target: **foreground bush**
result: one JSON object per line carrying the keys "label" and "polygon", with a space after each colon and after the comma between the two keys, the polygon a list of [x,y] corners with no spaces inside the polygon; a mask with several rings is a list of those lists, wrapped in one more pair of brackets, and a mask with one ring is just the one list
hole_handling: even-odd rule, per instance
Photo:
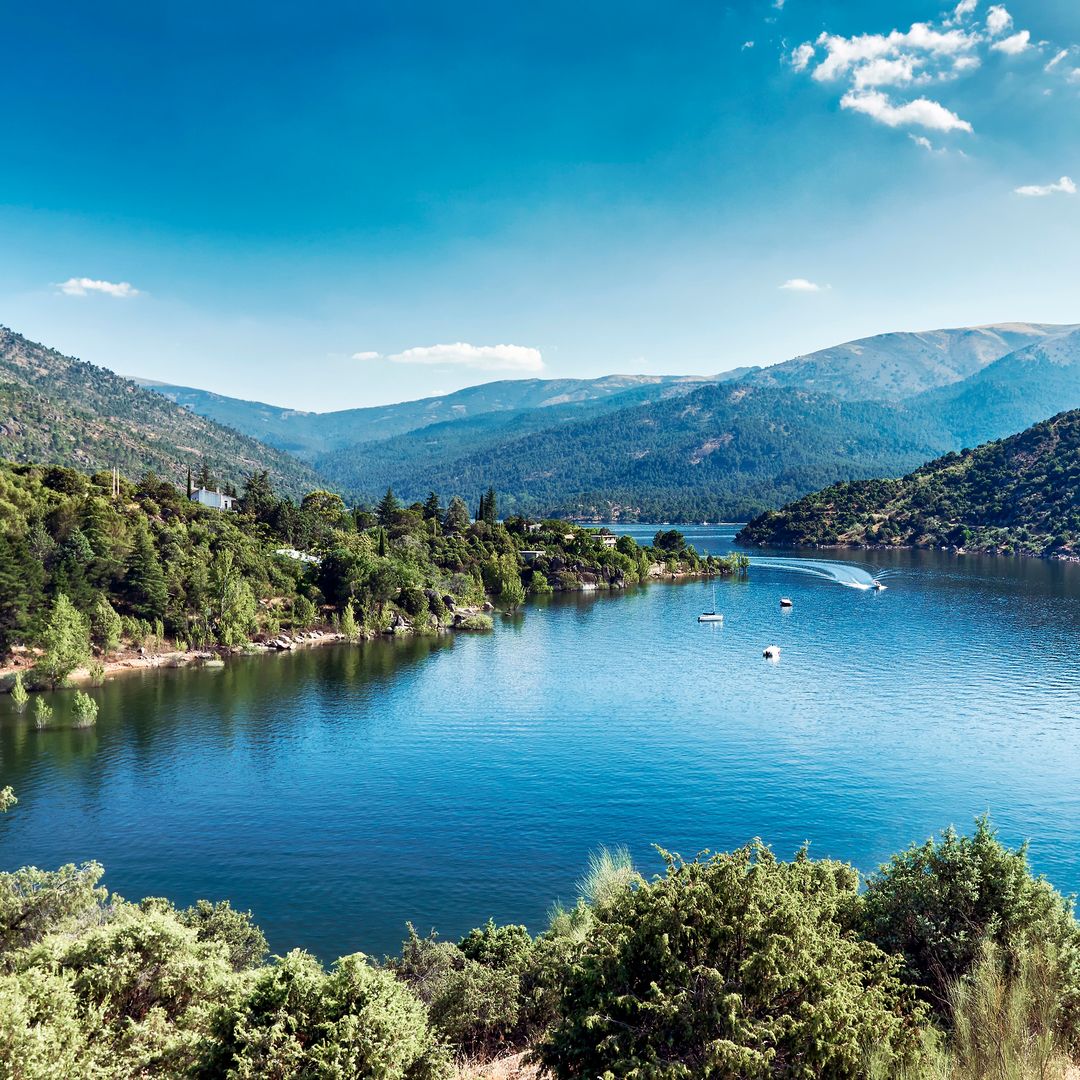
{"label": "foreground bush", "polygon": [[973,837],[959,836],[954,829],[893,857],[868,883],[860,919],[862,933],[884,950],[904,957],[907,978],[917,985],[945,1024],[950,1024],[956,984],[970,974],[983,957],[986,941],[996,947],[1011,975],[1016,956],[1029,947],[1053,953],[1058,974],[1060,1005],[1057,1022],[1067,1042],[1080,1045],[1080,931],[1070,903],[1041,878],[1033,876],[1027,862],[1026,845],[1012,851],[1001,844],[986,818],[979,818]]}
{"label": "foreground bush", "polygon": [[439,1080],[450,1075],[449,1057],[431,1032],[425,1009],[392,974],[372,967],[360,953],[340,959],[328,975],[310,955],[296,950],[259,973],[238,1006],[220,1010],[206,1061],[198,1071],[199,1077],[235,1080],[284,1080],[295,1077],[331,1080],[366,1078],[381,1080]]}
{"label": "foreground bush", "polygon": [[843,928],[857,900],[857,874],[844,865],[800,858],[791,863],[778,862],[769,849],[756,842],[737,851],[688,864],[669,856],[666,876],[635,889],[623,890],[599,905],[581,956],[566,975],[560,1018],[539,1048],[539,1060],[559,1078],[639,1078],[830,1077],[840,1079],[865,1075],[865,1060],[874,1047],[898,1068],[917,1056],[920,1010],[897,976],[899,963]]}

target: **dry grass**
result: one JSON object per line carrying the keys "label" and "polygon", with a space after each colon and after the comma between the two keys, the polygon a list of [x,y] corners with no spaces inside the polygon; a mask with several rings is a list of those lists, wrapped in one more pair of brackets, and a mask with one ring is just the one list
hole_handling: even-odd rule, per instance
{"label": "dry grass", "polygon": [[539,1072],[535,1066],[524,1064],[524,1053],[512,1056],[485,1063],[465,1063],[458,1068],[455,1080],[538,1080]]}

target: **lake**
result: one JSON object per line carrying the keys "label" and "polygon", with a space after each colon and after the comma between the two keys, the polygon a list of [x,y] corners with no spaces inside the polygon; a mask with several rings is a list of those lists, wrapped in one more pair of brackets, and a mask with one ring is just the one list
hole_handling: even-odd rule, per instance
{"label": "lake", "polygon": [[[102,709],[96,729],[40,731],[0,699],[0,783],[15,787],[20,805],[0,822],[0,867],[97,859],[106,866],[106,885],[129,898],[162,894],[184,905],[202,896],[253,910],[276,952],[302,945],[327,960],[355,949],[378,955],[398,948],[406,919],[451,938],[492,917],[541,929],[552,900],[569,900],[592,848],[625,843],[647,874],[661,868],[653,844],[688,855],[763,837],[785,858],[807,839],[813,855],[842,857],[867,871],[905,844],[988,809],[1008,842],[1030,837],[1032,863],[1065,892],[1080,889],[1080,565],[954,556],[934,552],[805,553],[807,559],[883,572],[886,592],[856,591],[817,573],[754,566],[748,579],[714,586],[723,626],[697,624],[696,614],[713,606],[712,583],[658,584],[621,593],[557,597],[497,623],[492,635],[372,643],[235,659],[224,670],[139,672],[94,691]],[[735,527],[686,528],[701,551],[728,552]],[[782,647],[779,664],[761,659],[768,643]],[[648,539],[656,526],[623,530]],[[59,718],[70,698],[54,694]]]}

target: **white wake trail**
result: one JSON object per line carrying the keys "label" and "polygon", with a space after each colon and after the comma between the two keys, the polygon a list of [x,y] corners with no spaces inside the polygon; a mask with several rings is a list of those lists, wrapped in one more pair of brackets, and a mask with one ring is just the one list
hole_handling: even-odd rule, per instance
{"label": "white wake trail", "polygon": [[750,567],[806,574],[828,580],[845,587],[862,590],[885,587],[866,570],[852,564],[822,560],[816,560],[758,557],[750,556]]}

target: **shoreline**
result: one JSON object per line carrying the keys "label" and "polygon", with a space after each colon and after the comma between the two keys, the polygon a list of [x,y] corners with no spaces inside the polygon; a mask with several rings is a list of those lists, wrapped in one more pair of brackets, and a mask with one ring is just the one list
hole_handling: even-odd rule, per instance
{"label": "shoreline", "polygon": [[[335,630],[319,629],[284,632],[252,641],[242,646],[214,646],[183,651],[173,649],[151,652],[145,649],[128,649],[105,658],[94,658],[104,666],[101,678],[96,679],[87,665],[74,669],[62,685],[54,687],[26,688],[41,692],[101,686],[104,681],[135,672],[223,666],[230,657],[269,654],[348,643],[345,635]],[[418,635],[485,632],[468,627],[467,621],[474,616],[490,616],[499,611],[490,600],[480,607],[462,607],[455,609],[453,620],[450,624],[419,626],[399,615],[386,631],[361,629],[354,643],[390,638]],[[10,660],[27,659],[24,663],[11,662],[0,668],[0,693],[11,693],[11,679],[18,673],[29,675],[34,670],[36,653],[24,647]],[[647,580],[635,584],[640,586],[663,582],[675,584],[690,580],[706,580],[723,575],[666,570],[661,564],[652,564]],[[625,582],[604,584],[584,582],[578,589],[556,590],[556,594],[571,595],[575,593],[620,592],[629,587]]]}

